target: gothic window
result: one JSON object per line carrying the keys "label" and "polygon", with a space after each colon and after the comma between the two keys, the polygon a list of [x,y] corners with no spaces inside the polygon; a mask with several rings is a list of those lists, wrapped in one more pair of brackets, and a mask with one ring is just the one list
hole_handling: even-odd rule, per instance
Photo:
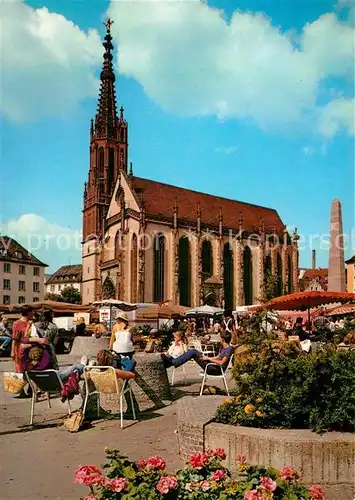
{"label": "gothic window", "polygon": [[113,188],[114,178],[114,164],[115,152],[113,148],[109,148],[109,158],[107,176],[107,187],[108,193],[112,194],[111,193]]}
{"label": "gothic window", "polygon": [[101,146],[98,150],[98,176],[99,178],[103,178],[104,176],[104,148],[102,147]]}
{"label": "gothic window", "polygon": [[224,246],[223,261],[224,265],[223,267],[224,271],[223,276],[224,292],[225,310],[233,310],[234,304],[234,284],[233,277],[234,273],[233,260],[233,253],[230,244],[226,243]]}
{"label": "gothic window", "polygon": [[115,258],[118,259],[120,258],[122,252],[123,246],[123,240],[121,231],[117,231],[115,239]]}
{"label": "gothic window", "polygon": [[115,291],[116,293],[115,287],[110,277],[108,276],[107,276],[103,284],[102,291],[102,298],[107,300],[108,299],[115,298]]}
{"label": "gothic window", "polygon": [[244,289],[245,305],[253,305],[253,276],[252,253],[250,247],[246,246],[243,253],[243,272],[244,270],[243,283]]}
{"label": "gothic window", "polygon": [[283,288],[282,269],[282,259],[280,253],[277,253],[277,283],[276,288],[277,296],[279,296],[283,294]]}
{"label": "gothic window", "polygon": [[155,236],[153,247],[154,265],[153,302],[164,302],[164,295],[165,263],[165,238],[163,234],[159,234]]}
{"label": "gothic window", "polygon": [[188,238],[182,237],[179,241],[179,279],[178,283],[179,287],[180,305],[187,306],[191,306],[191,265],[190,244]]}
{"label": "gothic window", "polygon": [[125,132],[123,128],[121,128],[120,133],[120,141],[123,142],[125,141]]}
{"label": "gothic window", "polygon": [[138,289],[137,291],[138,281],[138,249],[137,238],[136,234],[133,234],[131,242],[131,302],[135,303],[138,300],[137,295]]}
{"label": "gothic window", "polygon": [[207,240],[204,240],[202,244],[201,254],[202,260],[202,270],[203,278],[205,279],[212,276],[213,272],[213,261],[212,246],[211,241]]}
{"label": "gothic window", "polygon": [[292,257],[288,256],[288,288],[287,290],[289,294],[292,293],[293,288],[292,275],[292,263],[291,258]]}

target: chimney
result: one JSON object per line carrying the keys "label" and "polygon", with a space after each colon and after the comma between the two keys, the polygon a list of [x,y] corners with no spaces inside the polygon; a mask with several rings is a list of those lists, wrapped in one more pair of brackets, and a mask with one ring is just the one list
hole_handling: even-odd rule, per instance
{"label": "chimney", "polygon": [[312,269],[315,270],[316,268],[316,250],[312,250]]}

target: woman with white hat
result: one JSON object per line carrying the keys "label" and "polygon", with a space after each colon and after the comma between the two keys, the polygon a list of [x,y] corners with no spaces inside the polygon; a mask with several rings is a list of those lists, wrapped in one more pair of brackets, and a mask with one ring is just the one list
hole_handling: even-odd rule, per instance
{"label": "woman with white hat", "polygon": [[123,312],[120,312],[116,317],[116,322],[112,329],[111,337],[109,345],[110,350],[112,350],[116,353],[120,355],[125,357],[132,358],[134,352],[134,348],[132,340],[132,335],[129,329],[129,323],[127,315]]}

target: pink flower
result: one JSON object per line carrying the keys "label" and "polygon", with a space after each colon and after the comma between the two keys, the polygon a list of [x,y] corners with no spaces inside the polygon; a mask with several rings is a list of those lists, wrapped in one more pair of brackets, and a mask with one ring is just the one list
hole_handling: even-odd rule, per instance
{"label": "pink flower", "polygon": [[162,495],[166,494],[171,490],[177,489],[178,488],[178,484],[177,479],[173,476],[164,476],[160,478],[156,488]]}
{"label": "pink flower", "polygon": [[244,500],[263,500],[263,496],[262,493],[261,493],[254,489],[255,490],[250,490],[245,492],[244,495]]}
{"label": "pink flower", "polygon": [[209,458],[206,454],[199,452],[195,454],[190,456],[189,462],[192,467],[196,469],[200,469],[209,462]]}
{"label": "pink flower", "polygon": [[81,466],[76,469],[74,482],[88,486],[101,485],[103,480],[103,477],[100,469],[95,466],[91,465],[84,465],[86,466]]}
{"label": "pink flower", "polygon": [[225,460],[226,456],[224,449],[220,448],[213,450],[209,450],[207,451],[207,455],[214,457],[218,457],[222,459],[223,460]]}
{"label": "pink flower", "polygon": [[120,492],[128,487],[128,485],[127,481],[123,478],[116,478],[112,480],[111,480],[107,486],[110,491],[116,492]]}
{"label": "pink flower", "polygon": [[222,470],[216,470],[213,474],[211,478],[212,481],[217,481],[224,480],[227,476],[226,472]]}
{"label": "pink flower", "polygon": [[299,474],[290,466],[284,466],[280,471],[280,475],[281,479],[291,481],[297,481],[299,478]]}
{"label": "pink flower", "polygon": [[314,500],[325,500],[325,496],[323,491],[322,488],[318,485],[312,485],[309,489],[309,494],[311,495],[311,499]]}
{"label": "pink flower", "polygon": [[202,491],[206,492],[207,491],[211,488],[211,483],[207,480],[203,481],[200,482],[200,487]]}
{"label": "pink flower", "polygon": [[261,479],[261,483],[260,488],[266,491],[273,492],[274,492],[277,486],[276,482],[274,481],[269,477],[262,477]]}
{"label": "pink flower", "polygon": [[85,497],[84,500],[100,500],[95,496],[90,495],[90,496]]}
{"label": "pink flower", "polygon": [[139,460],[136,463],[136,464],[138,467],[139,468],[145,468],[147,464],[147,461],[143,459]]}
{"label": "pink flower", "polygon": [[145,468],[148,470],[165,470],[166,466],[166,462],[159,456],[155,456],[150,458],[146,461]]}
{"label": "pink flower", "polygon": [[236,461],[240,463],[241,464],[245,464],[246,462],[246,456],[244,455],[240,455],[236,457]]}

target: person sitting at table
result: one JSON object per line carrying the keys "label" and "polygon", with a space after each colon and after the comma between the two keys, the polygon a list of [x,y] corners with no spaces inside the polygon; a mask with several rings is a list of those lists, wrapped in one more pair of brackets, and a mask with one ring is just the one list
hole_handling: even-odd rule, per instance
{"label": "person sitting at table", "polygon": [[305,340],[308,338],[307,332],[305,330],[303,326],[303,319],[302,317],[298,317],[295,322],[294,327],[292,331],[292,335],[297,336],[298,336],[300,341],[304,341]]}
{"label": "person sitting at table", "polygon": [[113,326],[110,340],[109,345],[109,349],[122,356],[132,358],[134,354],[134,348],[132,340],[132,334],[129,328],[129,321],[127,315],[122,312],[117,315],[115,325]]}
{"label": "person sitting at table", "polygon": [[201,368],[205,369],[208,364],[212,364],[207,369],[207,373],[213,375],[220,375],[221,372],[219,368],[220,366],[225,370],[234,351],[234,348],[230,345],[231,339],[231,335],[228,331],[221,333],[221,348],[218,355],[215,357],[204,356],[201,352],[196,349],[191,349],[179,356],[175,358],[169,355],[162,354],[162,356],[165,367],[173,366],[176,368],[184,364],[193,358]]}

